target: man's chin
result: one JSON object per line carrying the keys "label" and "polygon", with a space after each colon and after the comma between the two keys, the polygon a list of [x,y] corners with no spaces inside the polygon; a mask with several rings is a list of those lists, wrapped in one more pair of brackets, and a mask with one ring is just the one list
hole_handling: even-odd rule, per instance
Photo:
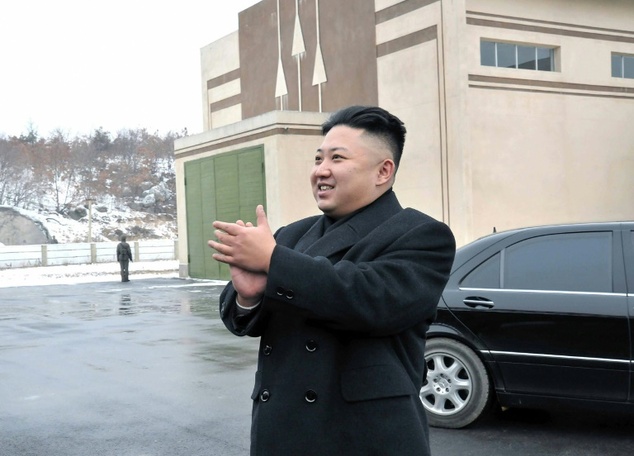
{"label": "man's chin", "polygon": [[318,208],[325,214],[323,215],[331,216],[331,215],[334,211],[332,207],[330,205],[321,203],[322,204],[318,203]]}

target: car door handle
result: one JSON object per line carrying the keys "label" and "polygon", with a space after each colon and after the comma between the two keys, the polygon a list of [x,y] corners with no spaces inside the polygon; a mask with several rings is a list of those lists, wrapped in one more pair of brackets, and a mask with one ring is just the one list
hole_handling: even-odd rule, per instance
{"label": "car door handle", "polygon": [[474,308],[482,307],[489,308],[494,308],[494,302],[482,297],[474,296],[464,298],[463,303],[469,307]]}

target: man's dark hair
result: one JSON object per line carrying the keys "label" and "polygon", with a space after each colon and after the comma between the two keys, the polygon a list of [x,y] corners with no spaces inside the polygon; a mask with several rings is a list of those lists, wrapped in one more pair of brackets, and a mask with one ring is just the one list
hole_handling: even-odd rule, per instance
{"label": "man's dark hair", "polygon": [[125,235],[123,235],[120,237],[120,241],[122,242],[125,242],[127,238]]}
{"label": "man's dark hair", "polygon": [[402,121],[397,117],[382,108],[369,106],[351,106],[333,113],[327,121],[322,124],[322,134],[325,135],[334,127],[338,125],[342,125],[358,129],[362,129],[385,142],[392,152],[396,167],[398,168],[402,154],[405,140],[406,129]]}

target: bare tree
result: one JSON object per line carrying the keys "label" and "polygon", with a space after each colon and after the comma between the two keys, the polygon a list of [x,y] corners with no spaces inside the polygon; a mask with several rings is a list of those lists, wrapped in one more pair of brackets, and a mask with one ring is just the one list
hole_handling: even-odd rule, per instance
{"label": "bare tree", "polygon": [[76,165],[76,158],[65,135],[61,130],[57,130],[53,134],[38,152],[39,158],[39,165],[37,169],[39,176],[43,177],[49,190],[49,195],[52,197],[56,212],[63,212],[69,209],[71,205],[80,203],[84,195],[81,184],[81,176]]}
{"label": "bare tree", "polygon": [[38,186],[33,177],[33,171],[30,159],[30,152],[35,146],[29,142],[25,143],[15,137],[9,140],[5,138],[0,138],[0,204],[27,208],[37,200],[38,190]]}
{"label": "bare tree", "polygon": [[99,200],[101,195],[119,198],[131,198],[141,196],[145,181],[153,185],[163,183],[174,192],[174,140],[183,135],[171,133],[163,136],[148,133],[145,129],[119,131],[113,140],[111,134],[100,128],[87,136],[70,138],[61,130],[53,132],[49,138],[39,138],[35,129],[31,126],[27,134],[7,139],[0,136],[0,204],[29,208],[52,207],[59,212],[64,212],[74,205],[82,203],[88,195]]}

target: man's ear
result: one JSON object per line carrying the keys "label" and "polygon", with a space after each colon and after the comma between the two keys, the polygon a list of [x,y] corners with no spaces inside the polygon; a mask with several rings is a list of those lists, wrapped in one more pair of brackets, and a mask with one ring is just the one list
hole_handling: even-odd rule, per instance
{"label": "man's ear", "polygon": [[379,168],[378,167],[377,183],[376,181],[377,186],[383,185],[393,179],[396,169],[395,162],[391,159],[384,159]]}

